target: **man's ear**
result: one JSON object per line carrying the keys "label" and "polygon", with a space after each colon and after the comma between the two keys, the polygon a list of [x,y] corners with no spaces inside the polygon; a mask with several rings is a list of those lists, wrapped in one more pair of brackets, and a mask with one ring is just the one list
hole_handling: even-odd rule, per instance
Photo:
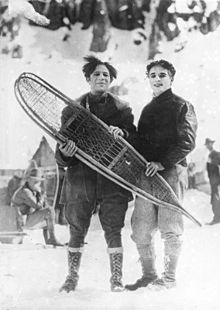
{"label": "man's ear", "polygon": [[88,82],[90,82],[91,78],[90,80],[90,77],[87,77],[86,80]]}
{"label": "man's ear", "polygon": [[171,82],[172,84],[174,80],[174,76],[172,76],[172,75],[168,70],[168,73],[170,77]]}

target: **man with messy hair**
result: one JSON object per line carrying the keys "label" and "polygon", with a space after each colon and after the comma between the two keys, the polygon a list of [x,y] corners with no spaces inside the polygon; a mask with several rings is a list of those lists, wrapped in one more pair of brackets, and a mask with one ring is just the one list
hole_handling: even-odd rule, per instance
{"label": "man with messy hair", "polygon": [[[157,60],[148,64],[146,68],[146,73],[153,91],[153,99],[144,108],[139,119],[138,126],[139,145],[138,150],[145,157],[148,162],[145,173],[147,177],[151,177],[158,173],[166,180],[176,194],[180,201],[182,201],[187,184],[186,157],[195,147],[195,141],[197,125],[196,116],[192,104],[172,92],[171,88],[176,70],[172,64],[165,60]],[[148,287],[157,289],[174,287],[176,283],[175,277],[177,264],[181,248],[181,236],[183,233],[183,222],[182,215],[178,212],[162,206],[153,204],[140,197],[136,197],[134,210],[132,216],[132,238],[136,245],[140,258],[143,276],[135,283],[126,285],[127,290],[135,290],[141,287]],[[158,277],[155,266],[155,258],[154,237],[157,230],[160,231],[161,237],[164,241],[164,270],[162,277]]]}
{"label": "man with messy hair", "polygon": [[[104,233],[110,260],[111,274],[110,284],[112,292],[123,291],[122,276],[122,270],[123,252],[121,236],[121,230],[124,225],[125,214],[128,207],[128,202],[131,197],[131,193],[98,173],[74,157],[76,150],[75,142],[69,140],[67,144],[57,146],[56,157],[57,162],[59,166],[67,167],[66,176],[66,199],[65,214],[70,230],[70,238],[68,246],[68,262],[69,272],[65,282],[60,290],[68,292],[75,290],[78,283],[80,262],[84,246],[92,215],[98,203],[99,206],[99,217]],[[136,131],[136,129],[133,123],[134,119],[131,109],[128,104],[109,92],[108,91],[109,86],[116,77],[117,73],[114,67],[109,62],[104,62],[93,56],[89,56],[84,58],[86,62],[82,69],[85,77],[90,86],[90,91],[79,98],[75,102],[86,108],[109,126],[109,130],[115,137],[122,136],[130,142]],[[61,122],[63,126],[72,115],[72,110],[70,105],[63,110]]]}

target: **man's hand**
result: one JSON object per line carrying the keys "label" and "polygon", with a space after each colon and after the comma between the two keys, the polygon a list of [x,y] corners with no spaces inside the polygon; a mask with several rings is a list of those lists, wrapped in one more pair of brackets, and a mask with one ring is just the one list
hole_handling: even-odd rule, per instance
{"label": "man's hand", "polygon": [[145,172],[146,176],[151,176],[151,177],[155,175],[158,171],[160,171],[164,170],[164,169],[163,165],[159,162],[148,162],[147,167]]}
{"label": "man's hand", "polygon": [[50,22],[50,20],[45,17],[46,16],[41,15],[35,11],[33,6],[26,0],[8,0],[8,5],[9,15],[12,17],[19,15],[20,15],[30,20],[31,20],[40,25],[48,25]]}
{"label": "man's hand", "polygon": [[68,142],[61,145],[60,146],[59,148],[61,152],[62,152],[64,156],[69,157],[70,157],[74,156],[77,150],[78,149],[76,145],[72,140],[68,140]]}
{"label": "man's hand", "polygon": [[121,136],[123,137],[124,136],[124,132],[118,127],[114,126],[110,125],[112,126],[109,126],[109,132],[115,136],[113,137],[117,139],[120,135]]}

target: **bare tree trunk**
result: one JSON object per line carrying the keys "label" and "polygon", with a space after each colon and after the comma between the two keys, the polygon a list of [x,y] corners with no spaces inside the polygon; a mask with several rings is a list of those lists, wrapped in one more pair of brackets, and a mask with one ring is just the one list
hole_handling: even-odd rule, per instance
{"label": "bare tree trunk", "polygon": [[159,28],[157,24],[155,23],[152,24],[152,29],[149,40],[149,48],[148,59],[154,59],[155,55],[158,54],[159,50],[158,48],[159,46],[159,41],[161,40],[161,36]]}
{"label": "bare tree trunk", "polygon": [[111,37],[110,30],[111,27],[105,0],[96,0],[96,5],[94,11],[93,33],[93,38],[90,47],[90,51],[97,52],[102,52],[106,51],[108,43]]}
{"label": "bare tree trunk", "polygon": [[150,4],[149,2],[150,7],[149,12],[145,12],[145,19],[144,30],[146,37],[148,40],[148,52],[147,59],[153,59],[156,54],[157,54],[158,49],[158,43],[159,39],[158,35],[159,33],[159,29],[155,22],[157,15],[157,9],[159,5],[161,0],[151,0]]}

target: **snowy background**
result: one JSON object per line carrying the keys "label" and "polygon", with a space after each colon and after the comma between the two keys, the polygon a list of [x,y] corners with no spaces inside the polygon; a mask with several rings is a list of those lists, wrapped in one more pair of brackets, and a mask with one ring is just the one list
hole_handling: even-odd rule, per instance
{"label": "snowy background", "polygon": [[[83,63],[83,56],[89,54],[89,47],[91,40],[91,29],[80,31],[81,25],[77,24],[73,26],[68,42],[61,41],[65,31],[64,27],[54,31],[37,27],[30,27],[24,20],[19,35],[11,44],[20,43],[23,47],[23,59],[12,58],[7,55],[0,54],[0,125],[1,137],[0,168],[26,168],[31,157],[39,145],[43,132],[25,114],[16,100],[13,89],[16,78],[23,72],[31,72],[38,75],[73,99],[89,89],[81,70]],[[196,32],[188,33],[188,42],[184,50],[178,53],[174,53],[176,41],[167,42],[162,54],[157,55],[157,58],[165,58],[173,62],[177,72],[173,86],[173,90],[193,103],[195,107],[199,122],[199,127],[197,141],[197,148],[193,154],[196,161],[204,161],[206,154],[204,143],[205,137],[210,137],[216,140],[216,148],[220,147],[220,133],[218,129],[220,116],[220,107],[219,103],[220,93],[220,75],[217,69],[220,65],[220,27],[217,30],[206,35]],[[129,92],[121,97],[129,102],[132,107],[136,122],[140,114],[141,110],[151,97],[151,92],[145,76],[146,59],[147,52],[145,46],[133,44],[133,32],[112,28],[112,39],[106,52],[96,55],[106,60],[110,59],[118,70],[118,78],[112,85],[124,85]],[[53,147],[55,143],[47,137]],[[117,50],[113,49],[117,43]],[[0,44],[3,45],[3,37]]]}
{"label": "snowy background", "polygon": [[[10,245],[4,244],[0,245],[0,310],[65,310],[69,309],[86,310],[205,310],[218,310],[220,301],[220,288],[219,284],[220,272],[219,264],[220,258],[219,242],[220,224],[213,226],[204,226],[199,228],[186,219],[185,226],[184,242],[177,273],[177,287],[163,292],[151,291],[145,287],[133,292],[125,291],[121,293],[111,293],[110,288],[110,267],[103,234],[97,216],[94,215],[86,242],[85,250],[82,257],[79,285],[76,291],[68,294],[58,292],[65,279],[67,272],[67,252],[65,248],[44,248],[42,233],[38,231],[29,232],[22,245]],[[141,271],[135,246],[130,237],[130,218],[133,207],[132,204],[127,213],[125,227],[123,231],[124,255],[124,283],[133,283],[141,275]],[[209,195],[195,190],[191,190],[187,192],[184,205],[191,213],[195,215],[204,223],[211,220],[211,212],[209,206]],[[162,245],[158,234],[156,244],[158,274],[162,271],[163,266],[162,257]],[[68,239],[68,228],[57,225],[56,229],[59,239],[65,243]]]}
{"label": "snowy background", "polygon": [[[110,271],[104,238],[98,219],[94,216],[87,239],[87,243],[81,265],[79,286],[75,293],[57,293],[67,274],[67,257],[65,248],[44,248],[42,233],[38,231],[29,232],[22,245],[15,245],[0,244],[0,310],[33,310],[37,309],[48,310],[72,309],[125,310],[137,309],[160,310],[216,310],[220,308],[220,288],[219,284],[220,272],[219,262],[220,258],[220,225],[197,227],[185,219],[184,244],[177,274],[178,287],[166,292],[151,292],[144,288],[133,292],[111,293],[109,283]],[[73,99],[89,89],[81,72],[82,56],[87,55],[91,39],[91,29],[79,31],[80,25],[73,26],[70,40],[63,42],[64,29],[52,31],[36,27],[31,27],[24,20],[19,36],[16,40],[22,44],[24,56],[20,59],[13,59],[6,55],[0,55],[0,129],[1,135],[0,168],[26,168],[29,160],[38,146],[43,133],[22,111],[15,98],[13,89],[14,81],[23,72],[32,72],[43,78]],[[158,58],[165,58],[173,62],[177,70],[173,91],[194,103],[199,122],[197,146],[191,157],[197,164],[199,169],[204,168],[207,153],[204,146],[205,137],[216,139],[216,148],[220,148],[220,133],[219,129],[220,109],[219,101],[220,95],[220,77],[219,72],[220,54],[220,28],[214,32],[204,35],[197,33],[189,33],[188,44],[180,53],[174,53],[174,42],[169,42]],[[99,56],[107,59],[111,56],[111,62],[118,68],[119,76],[114,85],[125,84],[129,92],[122,97],[131,103],[136,122],[143,106],[152,96],[145,76],[146,52],[142,45],[138,46],[133,44],[133,33],[112,29],[112,36],[114,40],[106,53]],[[133,283],[141,274],[136,249],[130,238],[130,218],[133,207],[132,203],[126,217],[126,224],[123,231],[124,253],[124,283]],[[184,203],[185,208],[205,224],[211,220],[212,216],[209,195],[197,190],[189,190]],[[156,241],[158,272],[162,271],[162,245],[159,234]],[[65,243],[68,239],[68,228],[57,225],[56,229],[59,237]],[[54,142],[46,136],[53,148]],[[118,47],[115,52],[116,43]]]}

